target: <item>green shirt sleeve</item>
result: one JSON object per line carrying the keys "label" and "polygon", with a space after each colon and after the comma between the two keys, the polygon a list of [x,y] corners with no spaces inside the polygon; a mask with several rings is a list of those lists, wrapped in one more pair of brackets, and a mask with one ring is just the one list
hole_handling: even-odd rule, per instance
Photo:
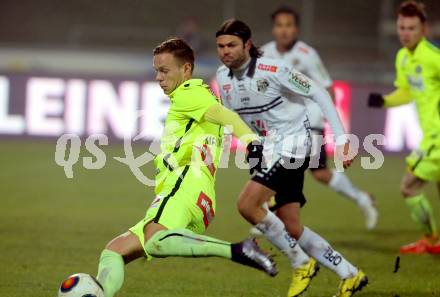
{"label": "green shirt sleeve", "polygon": [[403,69],[403,65],[405,62],[405,58],[406,60],[404,49],[400,49],[396,57],[395,66],[396,74],[396,78],[394,82],[394,86],[397,88],[402,89],[410,89],[407,79],[404,74]]}
{"label": "green shirt sleeve", "polygon": [[202,121],[204,119],[204,115],[210,106],[218,103],[217,98],[211,93],[206,85],[199,85],[197,86],[192,86],[188,88],[184,88],[176,94],[174,100],[173,105],[173,109],[180,114],[193,119],[198,122]]}

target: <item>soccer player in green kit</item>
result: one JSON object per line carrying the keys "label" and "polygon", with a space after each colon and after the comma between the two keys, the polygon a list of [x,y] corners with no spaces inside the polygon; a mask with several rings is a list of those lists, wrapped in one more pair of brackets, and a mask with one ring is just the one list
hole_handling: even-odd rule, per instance
{"label": "soccer player in green kit", "polygon": [[231,126],[236,137],[243,139],[247,137],[249,143],[258,139],[238,115],[222,106],[201,79],[191,79],[194,66],[194,55],[192,50],[182,39],[168,39],[154,49],[154,65],[157,80],[164,91],[170,98],[171,104],[165,123],[164,134],[161,139],[161,153],[154,159],[157,170],[155,191],[156,196],[143,219],[128,231],[109,242],[101,254],[97,278],[104,289],[105,297],[113,297],[122,287],[124,279],[124,266],[135,259],[145,256],[149,258],[174,256],[185,257],[220,257],[262,270],[273,277],[276,273],[275,266],[271,258],[261,251],[256,242],[250,239],[234,244],[202,235],[215,215],[215,175],[223,148],[222,140],[224,126]]}
{"label": "soccer player in green kit", "polygon": [[425,38],[427,28],[426,23],[427,19],[423,4],[413,1],[407,1],[401,4],[398,12],[397,29],[402,47],[397,54],[395,66],[396,70],[395,91],[390,94],[384,96],[374,93],[369,96],[368,105],[372,107],[392,107],[407,103],[413,100],[415,101],[422,130],[424,135],[419,148],[406,158],[408,169],[401,182],[401,192],[410,211],[412,219],[419,225],[424,237],[415,242],[401,247],[400,252],[404,254],[419,254],[427,252],[440,254],[440,245],[437,228],[432,208],[427,198],[423,192],[424,186],[430,181],[436,182],[440,193],[440,50]]}

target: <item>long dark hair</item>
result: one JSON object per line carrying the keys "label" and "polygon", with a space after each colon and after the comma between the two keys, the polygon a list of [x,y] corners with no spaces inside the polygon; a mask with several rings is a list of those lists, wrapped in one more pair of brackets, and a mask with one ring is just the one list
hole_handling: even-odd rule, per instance
{"label": "long dark hair", "polygon": [[[248,25],[243,22],[239,20],[233,19],[229,19],[224,22],[216,33],[216,37],[223,35],[233,35],[239,37],[245,43],[251,39],[251,35],[251,30]],[[252,39],[251,41],[251,47],[249,53],[252,58],[258,58],[262,56],[262,51],[258,47],[253,44]]]}

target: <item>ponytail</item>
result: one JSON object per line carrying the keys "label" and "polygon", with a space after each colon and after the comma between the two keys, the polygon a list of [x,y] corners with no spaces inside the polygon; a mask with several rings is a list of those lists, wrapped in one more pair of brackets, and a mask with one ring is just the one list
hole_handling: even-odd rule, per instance
{"label": "ponytail", "polygon": [[250,53],[251,58],[260,58],[263,54],[263,52],[257,47],[252,43],[251,46],[249,53]]}

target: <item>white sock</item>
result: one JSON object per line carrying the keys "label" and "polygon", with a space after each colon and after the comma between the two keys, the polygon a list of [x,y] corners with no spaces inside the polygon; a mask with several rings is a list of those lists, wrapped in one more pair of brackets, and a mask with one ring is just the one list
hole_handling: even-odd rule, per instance
{"label": "white sock", "polygon": [[311,256],[315,258],[318,262],[336,273],[342,279],[344,279],[355,276],[359,270],[349,262],[339,253],[332,248],[328,242],[316,233],[312,231],[308,228],[304,226],[304,230],[301,236],[298,241],[299,245]]}
{"label": "white sock", "polygon": [[296,268],[306,263],[310,260],[308,255],[303,251],[297,241],[287,232],[283,223],[276,215],[269,211],[267,211],[267,214],[263,220],[254,227],[261,231],[266,238],[268,240],[288,257],[290,261],[293,268]]}
{"label": "white sock", "polygon": [[344,173],[333,170],[332,173],[332,177],[328,185],[335,191],[343,195],[357,203],[360,206],[371,203],[369,197],[362,191],[355,187],[349,179]]}

